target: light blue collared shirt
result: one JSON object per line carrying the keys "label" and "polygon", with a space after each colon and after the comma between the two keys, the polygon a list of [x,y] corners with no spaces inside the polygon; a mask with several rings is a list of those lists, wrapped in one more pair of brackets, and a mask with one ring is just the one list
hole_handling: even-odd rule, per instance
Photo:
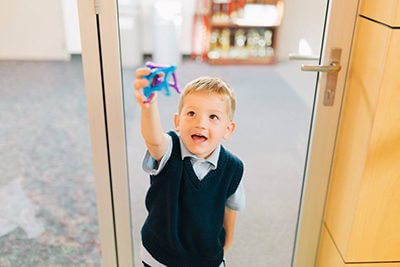
{"label": "light blue collared shirt", "polygon": [[[180,140],[181,154],[182,160],[189,156],[195,173],[199,180],[202,180],[208,173],[208,172],[217,168],[221,145],[218,145],[217,147],[207,159],[200,158],[189,151],[187,149],[184,145],[181,139]],[[168,139],[168,146],[165,154],[162,158],[159,163],[151,156],[148,150],[147,150],[142,164],[143,170],[151,175],[156,175],[161,172],[161,171],[171,156],[173,144],[171,136],[167,135]],[[245,209],[246,200],[242,180],[241,181],[235,193],[228,198],[226,203],[226,207],[238,211]],[[153,267],[164,267],[166,266],[155,260],[142,244],[141,255],[142,260]],[[224,267],[223,262],[219,267]]]}

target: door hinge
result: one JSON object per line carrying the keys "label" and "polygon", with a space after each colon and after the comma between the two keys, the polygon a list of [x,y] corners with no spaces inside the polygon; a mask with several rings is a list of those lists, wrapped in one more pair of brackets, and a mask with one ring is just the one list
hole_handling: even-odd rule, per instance
{"label": "door hinge", "polygon": [[95,10],[96,14],[99,14],[100,12],[100,0],[94,0]]}

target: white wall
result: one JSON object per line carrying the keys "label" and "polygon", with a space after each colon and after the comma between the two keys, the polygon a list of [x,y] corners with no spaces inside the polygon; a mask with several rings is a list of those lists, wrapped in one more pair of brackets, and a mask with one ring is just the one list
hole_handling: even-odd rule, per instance
{"label": "white wall", "polygon": [[[169,0],[118,0],[118,4],[120,13],[120,17],[124,17],[125,20],[128,19],[129,13],[136,13],[135,10],[139,10],[139,19],[141,30],[135,30],[135,35],[131,38],[136,38],[140,40],[141,48],[134,47],[141,50],[140,53],[152,53],[153,44],[152,35],[153,28],[152,23],[152,5],[158,1],[171,1]],[[65,21],[67,37],[67,48],[70,53],[80,53],[79,26],[75,17],[77,12],[74,9],[76,5],[74,1],[68,0],[64,0]],[[195,2],[195,0],[176,0],[181,4],[182,8],[181,42],[180,47],[181,53],[186,54],[191,54],[191,34],[193,22],[193,17]],[[122,38],[127,38],[128,43],[133,41],[125,36]],[[125,43],[123,39],[121,43]],[[137,20],[132,18],[135,22]]]}
{"label": "white wall", "polygon": [[79,20],[77,2],[79,0],[63,0],[63,9],[64,25],[66,37],[66,42],[67,50],[69,54],[81,54],[81,45],[79,25]]}
{"label": "white wall", "polygon": [[[182,7],[182,17],[181,40],[181,53],[186,54],[191,54],[191,34],[193,22],[193,17],[195,5],[195,0],[175,0],[181,3]],[[141,11],[143,30],[142,29],[143,37],[142,41],[143,49],[144,53],[151,53],[153,45],[151,33],[152,29],[152,6],[155,2],[160,1],[170,1],[168,0],[141,0]]]}
{"label": "white wall", "polygon": [[326,0],[284,0],[284,15],[282,19],[282,23],[279,29],[278,45],[278,49],[277,53],[280,60],[284,60],[288,59],[288,53],[298,53],[298,47],[300,39],[304,38],[313,50],[313,54],[319,56],[321,44],[322,30],[324,25],[325,13],[322,11],[326,9]]}
{"label": "white wall", "polygon": [[[52,0],[15,0],[11,1],[3,1],[0,11],[0,59],[67,59],[70,53],[80,53],[80,46],[78,20],[76,16],[76,0],[63,0],[64,2]],[[289,53],[297,53],[299,40],[303,37],[309,43],[315,54],[319,54],[321,35],[319,34],[323,25],[325,14],[320,10],[325,9],[326,1],[316,0],[284,0],[285,6],[282,24],[280,28],[277,51],[279,59],[286,60]],[[140,38],[142,48],[138,48],[144,53],[151,53],[153,45],[152,36],[152,5],[157,1],[170,1],[168,0],[119,0],[120,8],[124,5],[133,5],[140,9],[141,30],[135,38]],[[193,22],[193,16],[195,5],[195,0],[175,0],[181,3],[182,9],[181,50],[182,54],[191,54],[191,34]],[[63,18],[63,4],[65,15],[65,29]]]}
{"label": "white wall", "polygon": [[65,60],[69,58],[66,47],[63,19],[62,5],[61,1],[51,0],[13,0],[11,1],[2,1],[0,11],[0,59],[23,59],[27,60],[31,59],[38,60]]}

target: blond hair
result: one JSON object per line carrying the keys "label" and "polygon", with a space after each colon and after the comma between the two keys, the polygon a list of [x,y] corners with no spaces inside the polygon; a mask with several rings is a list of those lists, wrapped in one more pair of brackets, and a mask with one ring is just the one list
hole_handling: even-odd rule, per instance
{"label": "blond hair", "polygon": [[232,120],[235,112],[236,106],[236,99],[232,89],[228,85],[226,82],[219,78],[214,77],[210,77],[204,76],[205,77],[200,77],[188,83],[183,90],[180,100],[178,109],[179,113],[182,111],[184,99],[187,95],[194,93],[200,93],[216,94],[225,97],[227,101],[228,112],[228,116],[230,120]]}

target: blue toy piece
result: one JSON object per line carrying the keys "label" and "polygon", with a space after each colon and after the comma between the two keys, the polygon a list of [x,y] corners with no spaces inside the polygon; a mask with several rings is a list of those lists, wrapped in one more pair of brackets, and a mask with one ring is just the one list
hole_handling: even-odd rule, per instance
{"label": "blue toy piece", "polygon": [[[164,94],[168,96],[171,95],[169,88],[170,86],[174,88],[180,94],[180,89],[177,80],[175,72],[177,66],[169,65],[171,66],[162,65],[158,65],[148,61],[145,65],[152,70],[150,74],[143,77],[149,81],[149,86],[143,88],[143,93],[146,98],[146,103],[150,102],[154,95],[154,91],[162,91],[163,89]],[[164,74],[164,78],[159,76],[160,72]]]}

